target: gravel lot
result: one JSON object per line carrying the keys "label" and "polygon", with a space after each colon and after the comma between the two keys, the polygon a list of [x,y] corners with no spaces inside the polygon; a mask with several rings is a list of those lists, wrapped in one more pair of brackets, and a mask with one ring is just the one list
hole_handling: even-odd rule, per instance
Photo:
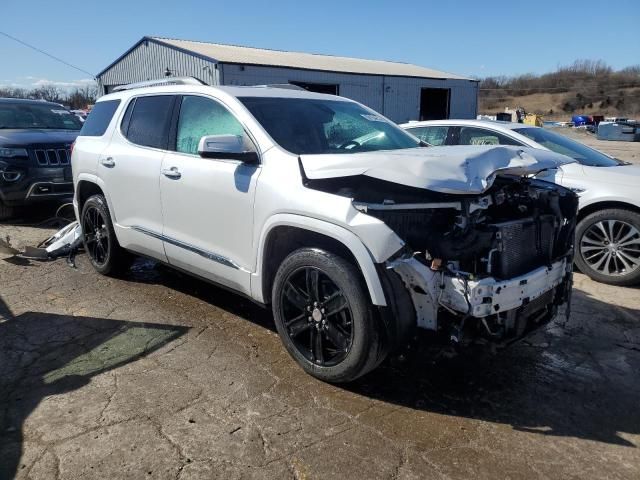
{"label": "gravel lot", "polygon": [[[0,252],[0,478],[156,478],[160,479],[261,478],[595,478],[638,479],[640,470],[640,289],[607,287],[577,273],[572,314],[497,355],[479,359],[441,359],[426,347],[411,351],[404,362],[387,360],[383,367],[349,386],[326,385],[304,374],[287,355],[276,334],[269,314],[242,298],[141,259],[124,279],[110,279],[95,274],[83,254],[74,270],[62,260],[48,263],[20,261]],[[0,224],[0,237],[18,248],[40,242],[52,229]]]}

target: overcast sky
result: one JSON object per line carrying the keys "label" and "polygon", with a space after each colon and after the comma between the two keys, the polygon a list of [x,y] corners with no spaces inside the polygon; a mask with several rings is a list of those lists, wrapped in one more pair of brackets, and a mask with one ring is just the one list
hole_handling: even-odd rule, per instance
{"label": "overcast sky", "polygon": [[[252,0],[219,2],[208,0],[153,1],[149,0],[64,0],[0,0],[0,30],[27,42],[94,74],[108,65],[143,36],[150,35],[279,49],[407,62],[468,76],[510,75],[529,72],[543,73],[579,59],[602,59],[616,69],[640,63],[640,0],[527,1],[412,1],[371,0],[367,1],[262,1]],[[63,87],[85,84],[92,77],[46,57],[0,35],[0,85],[31,86],[53,82]]]}

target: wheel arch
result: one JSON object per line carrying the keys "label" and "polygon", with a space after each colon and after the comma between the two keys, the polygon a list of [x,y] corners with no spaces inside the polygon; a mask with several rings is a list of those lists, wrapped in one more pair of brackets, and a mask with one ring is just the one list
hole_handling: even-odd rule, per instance
{"label": "wheel arch", "polygon": [[260,236],[257,263],[257,270],[251,281],[252,296],[263,303],[269,303],[274,279],[277,269],[286,256],[298,248],[311,247],[322,248],[337,254],[350,261],[358,268],[364,279],[371,300],[374,305],[387,306],[381,282],[371,255],[358,237],[347,229],[321,220],[292,214],[279,214],[269,219],[266,223]]}
{"label": "wheel arch", "polygon": [[580,222],[589,215],[598,211],[609,209],[617,209],[628,210],[633,211],[640,214],[640,206],[629,203],[622,201],[610,200],[605,201],[598,201],[587,205],[579,209],[577,221]]}

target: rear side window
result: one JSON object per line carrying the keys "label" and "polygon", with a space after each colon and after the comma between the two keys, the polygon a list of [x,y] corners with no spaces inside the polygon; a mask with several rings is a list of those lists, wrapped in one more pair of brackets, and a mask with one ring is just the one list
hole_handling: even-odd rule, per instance
{"label": "rear side window", "polygon": [[432,126],[430,127],[423,127],[409,128],[408,131],[421,140],[431,145],[436,146],[440,146],[445,145],[449,130],[449,126]]}
{"label": "rear side window", "polygon": [[148,96],[136,98],[129,118],[128,111],[125,120],[128,120],[128,125],[123,124],[123,133],[127,139],[133,143],[138,145],[162,149],[167,149],[168,135],[174,97],[170,95],[161,95],[157,96]]}
{"label": "rear side window", "polygon": [[107,100],[95,104],[83,125],[79,134],[81,136],[102,136],[105,132],[121,100]]}
{"label": "rear side window", "polygon": [[521,143],[502,134],[494,131],[480,128],[470,127],[463,127],[460,128],[459,139],[458,145],[504,145],[521,146]]}

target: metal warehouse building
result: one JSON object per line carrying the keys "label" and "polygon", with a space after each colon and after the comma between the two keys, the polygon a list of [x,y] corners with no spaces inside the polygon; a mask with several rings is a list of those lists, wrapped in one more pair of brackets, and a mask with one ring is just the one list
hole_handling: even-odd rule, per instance
{"label": "metal warehouse building", "polygon": [[102,93],[108,93],[119,85],[170,76],[193,76],[211,85],[239,85],[294,84],[316,92],[336,94],[361,102],[397,122],[451,118],[476,118],[479,81],[411,64],[263,49],[153,37],[144,37],[114,62],[96,76]]}

